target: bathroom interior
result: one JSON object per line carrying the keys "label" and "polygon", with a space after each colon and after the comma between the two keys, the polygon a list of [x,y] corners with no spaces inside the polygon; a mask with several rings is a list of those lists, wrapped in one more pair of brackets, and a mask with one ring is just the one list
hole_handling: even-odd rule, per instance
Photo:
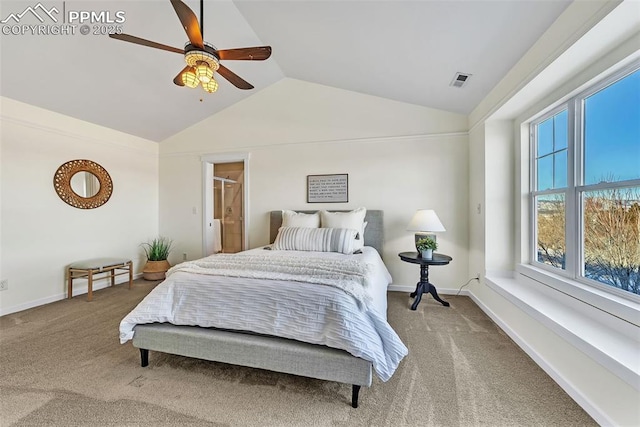
{"label": "bathroom interior", "polygon": [[244,216],[243,208],[244,162],[234,162],[230,163],[218,163],[214,164],[213,190],[214,194],[213,203],[214,234],[216,241],[214,247],[214,252],[235,253],[244,250],[243,226]]}

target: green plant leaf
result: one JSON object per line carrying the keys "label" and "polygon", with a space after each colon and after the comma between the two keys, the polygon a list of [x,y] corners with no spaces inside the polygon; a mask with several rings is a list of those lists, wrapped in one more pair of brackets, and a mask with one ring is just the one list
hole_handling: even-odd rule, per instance
{"label": "green plant leaf", "polygon": [[438,246],[436,241],[433,239],[429,237],[425,237],[420,239],[416,242],[416,248],[420,251],[426,250],[429,249],[436,250]]}
{"label": "green plant leaf", "polygon": [[149,242],[146,242],[141,244],[148,260],[151,261],[158,261],[167,260],[169,254],[171,250],[172,240],[161,236],[156,238],[155,238]]}

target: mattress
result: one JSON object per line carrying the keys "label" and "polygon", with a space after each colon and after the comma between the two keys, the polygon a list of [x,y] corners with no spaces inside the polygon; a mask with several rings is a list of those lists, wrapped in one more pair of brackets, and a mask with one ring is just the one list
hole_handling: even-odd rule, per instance
{"label": "mattress", "polygon": [[[384,381],[388,380],[408,350],[386,320],[386,293],[391,277],[375,248],[365,247],[361,254],[347,255],[332,253],[286,251],[287,256],[311,265],[327,260],[354,260],[367,266],[367,279],[362,285],[367,298],[359,299],[339,286],[296,280],[267,279],[252,277],[235,277],[231,275],[219,275],[216,270],[208,271],[186,268],[169,274],[166,280],[160,284],[130,313],[121,321],[120,338],[122,344],[133,338],[135,325],[160,322],[249,332],[286,338],[341,349],[371,362],[378,376]],[[244,253],[268,258],[270,252],[259,248]]]}

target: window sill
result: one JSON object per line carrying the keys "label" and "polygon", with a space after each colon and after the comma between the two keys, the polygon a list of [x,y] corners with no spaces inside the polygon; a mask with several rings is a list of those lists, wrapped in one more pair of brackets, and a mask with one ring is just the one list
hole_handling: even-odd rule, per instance
{"label": "window sill", "polygon": [[[574,286],[581,288],[581,284],[574,284],[563,278],[551,277],[549,273],[527,265],[520,265],[514,277],[502,277],[495,275],[488,275],[485,279],[487,285],[532,317],[544,325],[634,388],[640,391],[640,365],[638,361],[638,350],[640,346],[640,328],[637,324],[640,314],[640,306],[628,300],[617,302],[615,297],[606,299],[605,309],[593,303],[600,295],[590,296],[593,301],[585,301],[581,299],[583,289],[570,295],[567,289],[558,289],[556,281],[565,282],[561,286]],[[621,305],[614,310],[610,310],[616,303]]]}
{"label": "window sill", "polygon": [[528,264],[519,264],[516,269],[516,273],[564,294],[584,304],[629,323],[640,328],[640,303],[601,290],[533,266]]}

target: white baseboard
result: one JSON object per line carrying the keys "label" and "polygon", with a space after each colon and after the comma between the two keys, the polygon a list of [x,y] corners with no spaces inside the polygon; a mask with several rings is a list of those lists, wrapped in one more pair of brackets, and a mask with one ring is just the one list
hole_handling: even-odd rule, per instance
{"label": "white baseboard", "polygon": [[[3,316],[58,301],[63,300],[67,298],[67,292],[63,292],[51,296],[31,301],[2,309],[0,309],[0,316]],[[74,297],[88,293],[88,285],[85,279],[78,279],[74,281],[73,292]],[[109,280],[100,280],[93,283],[93,291],[95,291],[109,287]],[[116,278],[115,284],[120,284],[128,282],[128,278],[124,277]],[[142,273],[134,274],[134,280],[142,277]]]}
{"label": "white baseboard", "polygon": [[393,285],[393,284],[387,287],[388,291],[399,292],[406,292],[410,293],[414,291],[415,291],[416,286],[398,285]]}

